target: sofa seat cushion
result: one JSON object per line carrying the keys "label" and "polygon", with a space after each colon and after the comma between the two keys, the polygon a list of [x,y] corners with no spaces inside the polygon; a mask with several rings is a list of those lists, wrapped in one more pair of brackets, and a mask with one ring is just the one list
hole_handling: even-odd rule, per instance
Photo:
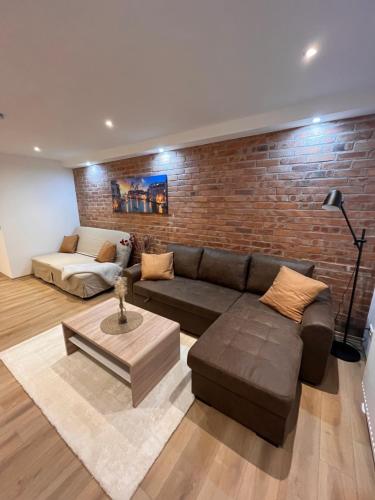
{"label": "sofa seat cushion", "polygon": [[90,297],[110,288],[111,288],[100,276],[93,273],[82,273],[74,275],[67,279],[62,280],[62,271],[64,266],[72,264],[78,264],[95,263],[94,257],[78,254],[54,253],[36,257],[32,259],[32,269],[35,276],[42,279],[47,282],[53,284],[71,294],[84,298]]}
{"label": "sofa seat cushion", "polygon": [[151,298],[188,311],[210,319],[214,319],[227,310],[242,294],[238,291],[198,280],[193,280],[177,276],[173,280],[163,281],[139,281],[134,284],[134,293],[142,296],[146,298]]}
{"label": "sofa seat cushion", "polygon": [[76,253],[71,254],[65,253],[56,252],[54,253],[48,254],[36,257],[32,259],[34,263],[46,266],[61,271],[64,266],[74,264],[74,265],[94,262],[94,257],[89,256]]}
{"label": "sofa seat cushion", "polygon": [[299,334],[300,329],[300,325],[294,321],[282,315],[278,312],[267,305],[261,303],[259,295],[246,292],[231,306],[230,311],[231,312],[247,320],[250,326],[254,319],[257,323],[261,323],[273,328],[278,329],[282,332],[294,335]]}
{"label": "sofa seat cushion", "polygon": [[[189,351],[188,362],[193,371],[238,395],[258,406],[283,417],[287,417],[294,403],[302,353],[302,342],[298,333],[298,326],[293,321],[278,315],[279,322],[277,322],[273,311],[257,301],[241,298],[230,310],[219,317],[206,331]],[[250,307],[246,309],[246,301]],[[242,315],[239,311],[246,312]]]}

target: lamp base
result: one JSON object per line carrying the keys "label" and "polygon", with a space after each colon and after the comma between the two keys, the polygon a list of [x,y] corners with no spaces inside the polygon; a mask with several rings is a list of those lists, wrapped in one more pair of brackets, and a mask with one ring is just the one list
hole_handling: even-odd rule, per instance
{"label": "lamp base", "polygon": [[335,340],[332,345],[331,354],[337,358],[349,362],[357,362],[360,360],[361,356],[358,350],[348,344]]}

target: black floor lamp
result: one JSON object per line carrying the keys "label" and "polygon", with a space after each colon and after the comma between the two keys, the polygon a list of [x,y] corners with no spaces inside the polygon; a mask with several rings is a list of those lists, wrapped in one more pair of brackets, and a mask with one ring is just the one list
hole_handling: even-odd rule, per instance
{"label": "black floor lamp", "polygon": [[343,360],[351,362],[357,362],[360,358],[360,353],[352,346],[347,343],[347,337],[349,329],[357,281],[364,242],[366,242],[365,237],[366,229],[362,230],[361,238],[357,238],[351,225],[344,208],[342,193],[338,190],[333,189],[328,194],[322,206],[323,209],[328,210],[341,210],[344,216],[351,233],[353,237],[354,243],[358,250],[358,253],[354,275],[351,297],[345,329],[343,341],[334,341],[332,347],[331,353],[336,357]]}

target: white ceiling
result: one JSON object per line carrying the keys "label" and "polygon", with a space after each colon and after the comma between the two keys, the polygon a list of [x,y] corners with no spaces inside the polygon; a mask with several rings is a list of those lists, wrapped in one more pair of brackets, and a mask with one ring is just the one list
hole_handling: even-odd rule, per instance
{"label": "white ceiling", "polygon": [[[183,138],[185,131],[203,130],[207,136],[223,122],[246,118],[235,122],[238,130],[264,129],[280,126],[282,110],[290,120],[302,119],[301,110],[307,113],[338,112],[359,108],[365,112],[374,110],[368,97],[375,88],[375,1],[370,0],[191,0],[183,2],[172,0],[0,0],[0,111],[6,114],[6,119],[0,122],[0,152],[32,155],[34,144],[42,148],[40,156],[61,160],[69,166],[87,160],[140,153],[157,144],[169,146],[165,141]],[[302,52],[311,44],[319,46],[320,52],[310,64],[302,62]],[[110,130],[104,127],[105,118],[113,119],[116,128]],[[199,133],[188,136],[198,142]],[[225,137],[223,126],[219,135]]]}

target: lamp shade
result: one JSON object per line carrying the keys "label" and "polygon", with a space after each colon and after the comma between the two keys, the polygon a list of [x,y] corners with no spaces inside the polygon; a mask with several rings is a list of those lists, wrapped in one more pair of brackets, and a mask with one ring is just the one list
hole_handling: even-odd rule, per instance
{"label": "lamp shade", "polygon": [[343,200],[342,199],[342,195],[341,191],[334,189],[328,193],[323,203],[322,208],[326,210],[338,210],[341,208]]}

